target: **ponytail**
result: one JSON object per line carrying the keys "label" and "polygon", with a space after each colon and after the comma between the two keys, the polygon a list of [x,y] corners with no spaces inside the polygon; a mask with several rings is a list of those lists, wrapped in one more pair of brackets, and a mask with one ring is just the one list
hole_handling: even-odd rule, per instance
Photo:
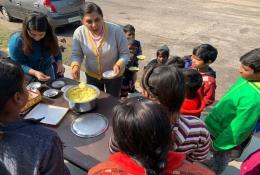
{"label": "ponytail", "polygon": [[163,170],[166,168],[167,164],[167,156],[169,148],[162,151],[157,151],[160,149],[157,149],[154,153],[154,155],[150,155],[150,159],[152,160],[142,160],[140,161],[145,169],[147,175],[163,175]]}
{"label": "ponytail", "polygon": [[123,102],[123,104],[118,105],[114,108],[113,115],[113,126],[114,138],[118,145],[120,151],[127,154],[137,161],[146,171],[147,175],[155,175],[162,174],[163,170],[166,166],[168,152],[172,144],[171,137],[172,137],[171,130],[171,126],[167,111],[161,105],[156,102],[146,99],[142,97],[133,97],[135,98],[130,98]]}
{"label": "ponytail", "polygon": [[149,85],[149,80],[151,75],[152,75],[154,68],[155,70],[156,64],[149,66],[147,69],[146,68],[142,78],[142,85],[143,89],[144,89],[148,92],[149,98],[157,98],[156,93],[151,91],[155,90],[154,89],[153,87]]}
{"label": "ponytail", "polygon": [[185,85],[184,78],[182,72],[178,69],[174,67],[166,65],[152,65],[147,68],[142,77],[142,86],[145,91],[147,91],[149,98],[153,99],[154,98],[160,102],[163,106],[167,108],[168,112],[175,115],[177,112],[178,114],[185,96]]}

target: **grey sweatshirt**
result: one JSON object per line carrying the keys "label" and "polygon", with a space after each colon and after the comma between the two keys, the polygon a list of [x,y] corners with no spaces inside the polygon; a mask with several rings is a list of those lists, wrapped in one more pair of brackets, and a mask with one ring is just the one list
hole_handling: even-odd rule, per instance
{"label": "grey sweatshirt", "polygon": [[102,73],[108,70],[112,70],[114,64],[118,63],[126,65],[129,59],[128,43],[126,38],[121,27],[117,25],[110,23],[104,22],[104,34],[103,41],[100,47],[101,48],[97,48],[94,42],[89,33],[88,29],[83,25],[77,28],[74,33],[73,38],[72,49],[72,53],[71,58],[72,64],[76,64],[81,65],[85,57],[85,65],[86,73],[90,76],[98,79],[102,79]]}

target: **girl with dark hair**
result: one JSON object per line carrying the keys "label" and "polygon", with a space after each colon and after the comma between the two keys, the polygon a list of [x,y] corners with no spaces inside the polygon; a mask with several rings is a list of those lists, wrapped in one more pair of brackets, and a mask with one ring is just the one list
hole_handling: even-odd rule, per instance
{"label": "girl with dark hair", "polygon": [[[206,127],[202,120],[194,116],[180,116],[179,112],[185,97],[185,85],[184,78],[182,72],[178,69],[172,66],[162,65],[155,65],[147,68],[142,77],[142,89],[143,87],[142,95],[150,99],[158,102],[163,105],[170,114],[170,119],[172,126],[172,131],[173,141],[173,145],[171,149],[180,152],[186,153],[188,160],[193,161],[201,162],[206,160],[209,150],[210,139],[210,135],[206,128]],[[112,136],[110,143],[110,151],[114,152],[118,151],[118,147]]]}
{"label": "girl with dark hair", "polygon": [[162,174],[169,175],[174,172],[175,174],[206,175],[213,174],[210,171],[199,166],[185,161],[185,155],[183,154],[169,151],[171,144],[171,126],[167,111],[158,103],[142,97],[136,97],[128,99],[114,108],[113,115],[113,130],[116,143],[117,141],[120,152],[110,156],[108,161],[102,163],[91,169],[88,173],[89,175],[108,174],[116,174],[149,175],[155,175]]}
{"label": "girl with dark hair", "polygon": [[0,82],[5,82],[0,84],[0,138],[0,170],[1,174],[24,175],[34,175],[51,174],[68,175],[70,174],[64,163],[62,142],[56,133],[39,125],[40,120],[35,120],[29,119],[23,120],[19,114],[20,111],[26,103],[28,97],[28,93],[25,86],[24,74],[22,68],[18,64],[11,60],[4,59],[0,59]]}
{"label": "girl with dark hair", "polygon": [[[17,32],[11,35],[9,42],[9,47],[10,55],[11,59],[15,61],[20,64],[23,70],[26,74],[36,78],[40,81],[46,81],[50,79],[54,80],[57,75],[63,75],[65,69],[62,63],[62,56],[58,45],[58,41],[46,17],[39,13],[33,13],[25,18],[23,22],[22,32]],[[54,69],[53,64],[55,61],[57,69],[55,73]]]}
{"label": "girl with dark hair", "polygon": [[[78,80],[80,75],[80,68],[84,58],[86,59],[85,64],[86,75],[87,79],[87,83],[97,86],[101,90],[106,90],[106,92],[116,97],[119,97],[121,88],[122,75],[124,72],[125,65],[128,63],[129,55],[128,45],[127,40],[125,36],[121,27],[117,25],[110,23],[104,22],[103,15],[102,11],[100,7],[94,3],[90,2],[86,2],[86,3],[82,10],[82,26],[78,27],[75,31],[73,37],[72,49],[71,62],[71,71],[73,79]],[[113,75],[112,79],[106,79],[106,77],[103,77],[103,73],[110,70],[113,70]]]}

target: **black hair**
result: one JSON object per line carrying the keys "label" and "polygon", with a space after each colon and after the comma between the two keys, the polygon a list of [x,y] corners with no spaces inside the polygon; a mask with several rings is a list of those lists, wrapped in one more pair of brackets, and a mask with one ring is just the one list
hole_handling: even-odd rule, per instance
{"label": "black hair", "polygon": [[159,54],[160,54],[164,55],[162,56],[168,59],[170,53],[169,49],[167,45],[164,45],[158,49],[156,53],[156,57],[158,58]]}
{"label": "black hair", "polygon": [[95,12],[101,16],[103,19],[103,13],[100,7],[96,4],[92,2],[85,2],[85,3],[82,7],[80,13],[82,18],[86,15],[90,14],[94,12]]}
{"label": "black hair", "polygon": [[241,55],[240,61],[242,64],[247,66],[254,70],[254,73],[259,73],[260,71],[260,48],[255,48],[257,49],[254,49],[250,51],[242,56]]}
{"label": "black hair", "polygon": [[8,100],[14,96],[16,92],[22,92],[23,90],[24,77],[24,73],[21,67],[15,62],[9,59],[0,59],[0,104],[0,113],[3,112],[3,111]]}
{"label": "black hair", "polygon": [[202,81],[202,76],[197,70],[191,69],[182,69],[183,76],[184,74],[186,88],[187,88],[189,93],[195,94],[197,91],[202,85],[203,79]]}
{"label": "black hair", "polygon": [[34,12],[27,16],[23,22],[22,37],[23,42],[22,49],[26,56],[32,54],[33,51],[32,44],[33,39],[29,36],[28,31],[32,31],[33,30],[39,32],[46,32],[45,36],[42,38],[40,42],[44,45],[45,49],[49,51],[50,55],[54,56],[58,54],[60,50],[58,45],[58,41],[57,38],[54,33],[52,28],[47,19],[47,16],[41,13]]}
{"label": "black hair", "polygon": [[119,147],[120,151],[129,155],[138,161],[145,168],[148,175],[153,175],[162,174],[163,170],[166,166],[167,155],[170,148],[172,138],[171,133],[171,125],[169,119],[168,114],[164,108],[158,103],[147,99],[143,97],[134,97],[126,100],[123,103],[116,106],[113,111],[113,131],[115,140]]}
{"label": "black hair", "polygon": [[128,41],[128,45],[131,45],[137,47],[135,46],[136,44],[136,43],[134,39],[129,39]]}
{"label": "black hair", "polygon": [[[137,55],[137,51],[136,42],[134,39],[129,39],[128,42],[128,47],[131,46],[135,48],[135,52],[134,55],[136,56]],[[129,49],[129,51],[130,51],[130,50]]]}
{"label": "black hair", "polygon": [[30,14],[26,19],[26,22],[27,30],[32,31],[30,30],[34,30],[40,32],[46,32],[48,28],[48,22],[46,16],[46,15],[39,13],[34,13]]}
{"label": "black hair", "polygon": [[129,24],[125,25],[123,28],[123,30],[126,34],[127,32],[134,33],[135,33],[135,29],[133,25]]}
{"label": "black hair", "polygon": [[[143,89],[147,91],[150,98],[154,98],[158,100],[161,104],[165,106],[170,113],[173,114],[179,113],[182,103],[185,97],[185,85],[184,78],[182,72],[178,69],[172,66],[164,65],[152,65],[146,68],[142,77],[142,85]],[[173,120],[175,120],[174,117]]]}
{"label": "black hair", "polygon": [[166,63],[166,65],[171,65],[176,67],[177,68],[184,68],[185,67],[185,63],[183,59],[180,58],[182,57],[177,56],[174,56],[170,57]]}
{"label": "black hair", "polygon": [[204,61],[204,63],[208,63],[209,62],[213,63],[216,59],[218,54],[218,52],[216,48],[209,44],[202,44],[198,46],[193,49],[193,55],[197,56],[198,57]]}

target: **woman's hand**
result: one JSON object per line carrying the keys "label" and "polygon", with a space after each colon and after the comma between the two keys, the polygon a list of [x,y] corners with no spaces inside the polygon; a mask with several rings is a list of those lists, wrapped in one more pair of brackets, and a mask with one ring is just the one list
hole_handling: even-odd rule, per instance
{"label": "woman's hand", "polygon": [[57,64],[57,74],[62,75],[64,74],[65,70],[64,65],[63,67],[62,61],[58,61]]}
{"label": "woman's hand", "polygon": [[120,73],[120,66],[116,64],[113,66],[113,71],[115,75],[115,77],[118,77]]}
{"label": "woman's hand", "polygon": [[46,81],[50,80],[51,77],[46,75],[41,72],[37,71],[36,72],[35,70],[34,75],[39,81]]}
{"label": "woman's hand", "polygon": [[79,66],[73,66],[71,72],[71,73],[73,80],[79,80],[80,78],[80,70]]}

